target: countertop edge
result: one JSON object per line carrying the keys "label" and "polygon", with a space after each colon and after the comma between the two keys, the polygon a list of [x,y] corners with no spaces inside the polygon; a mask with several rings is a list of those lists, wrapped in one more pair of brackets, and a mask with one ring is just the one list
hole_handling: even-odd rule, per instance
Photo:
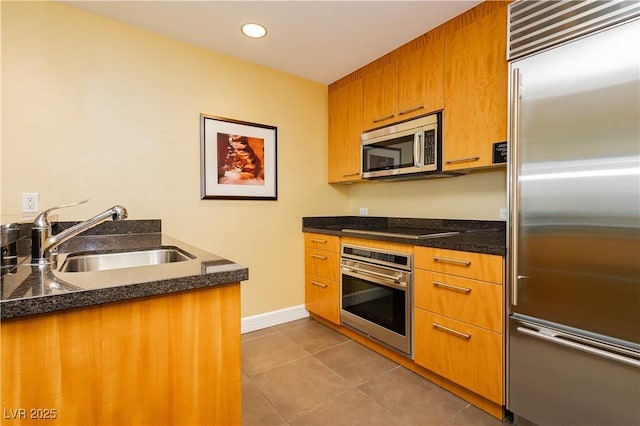
{"label": "countertop edge", "polygon": [[248,268],[238,265],[238,269],[234,270],[211,273],[199,276],[191,276],[139,283],[98,289],[84,290],[52,295],[38,296],[29,298],[8,300],[0,302],[0,319],[4,320],[54,312],[58,311],[102,305],[109,303],[138,299],[147,297],[165,295],[180,292],[240,282],[248,279]]}
{"label": "countertop edge", "polygon": [[[18,264],[12,273],[2,274],[3,292],[25,291],[25,296],[5,299],[0,301],[0,320],[4,320],[73,309],[162,295],[239,282],[248,280],[249,268],[164,234],[154,233],[136,235],[113,234],[76,237],[69,242],[70,252],[82,251],[155,247],[163,245],[176,245],[194,255],[196,259],[157,266],[143,266],[139,268],[123,269],[115,269],[84,274],[62,273],[57,270],[43,270],[27,263]],[[57,290],[49,293],[28,294],[30,288],[41,288],[44,279]],[[74,290],[61,291],[67,285]],[[64,258],[68,253],[63,253],[58,256]]]}
{"label": "countertop edge", "polygon": [[[392,242],[416,246],[430,247],[454,250],[473,252],[493,255],[506,256],[506,244],[497,244],[483,243],[477,233],[473,234],[462,234],[443,238],[425,239],[417,239],[375,235],[360,234],[345,232],[334,229],[328,229],[320,227],[314,227],[302,226],[302,232],[314,233],[344,237],[350,237],[369,240]],[[493,234],[499,239],[500,232],[496,230]],[[477,241],[467,241],[474,237]],[[487,235],[491,234],[487,231]]]}

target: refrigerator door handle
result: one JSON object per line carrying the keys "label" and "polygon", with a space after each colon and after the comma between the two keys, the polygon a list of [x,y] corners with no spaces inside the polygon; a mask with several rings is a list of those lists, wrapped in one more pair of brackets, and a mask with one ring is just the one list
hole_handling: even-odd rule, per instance
{"label": "refrigerator door handle", "polygon": [[565,339],[561,334],[547,331],[546,333],[540,330],[534,330],[523,327],[517,327],[516,330],[521,333],[553,343],[591,354],[599,357],[604,358],[628,365],[633,367],[640,368],[640,361],[632,358],[627,357],[593,347],[578,343],[572,340]]}
{"label": "refrigerator door handle", "polygon": [[510,258],[511,284],[511,302],[514,307],[518,302],[518,275],[517,271],[518,253],[518,238],[517,231],[519,228],[518,182],[519,152],[518,147],[519,141],[520,87],[520,69],[514,67],[512,77],[511,118],[511,130],[509,148],[511,151],[509,154],[512,159],[511,167],[510,194],[510,205],[511,217],[510,234],[511,242],[510,246],[511,254]]}

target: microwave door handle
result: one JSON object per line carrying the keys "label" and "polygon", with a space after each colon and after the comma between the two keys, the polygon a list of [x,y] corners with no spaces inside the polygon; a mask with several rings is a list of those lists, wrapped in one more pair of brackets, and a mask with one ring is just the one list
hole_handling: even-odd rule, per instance
{"label": "microwave door handle", "polygon": [[417,167],[422,167],[422,152],[421,154],[422,149],[421,142],[422,137],[422,133],[421,131],[414,133],[414,153],[413,151],[414,159],[414,166]]}

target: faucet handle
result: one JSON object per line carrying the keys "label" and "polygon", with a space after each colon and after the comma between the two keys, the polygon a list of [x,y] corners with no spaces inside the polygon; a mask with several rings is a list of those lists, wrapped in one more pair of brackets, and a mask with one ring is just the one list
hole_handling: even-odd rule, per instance
{"label": "faucet handle", "polygon": [[59,209],[76,206],[87,203],[90,200],[86,199],[75,203],[57,206],[49,208],[45,210],[38,215],[34,221],[34,228],[47,229],[51,227],[51,226],[48,220],[48,215],[53,211]]}

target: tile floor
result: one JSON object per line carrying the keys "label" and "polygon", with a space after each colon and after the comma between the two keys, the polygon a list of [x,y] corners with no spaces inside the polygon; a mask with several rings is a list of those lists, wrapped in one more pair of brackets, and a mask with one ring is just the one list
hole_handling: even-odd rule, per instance
{"label": "tile floor", "polygon": [[352,425],[436,425],[459,426],[484,425],[488,426],[505,424],[443,389],[358,343],[310,318],[306,318],[242,335],[243,426],[294,425],[319,425],[323,426]]}

